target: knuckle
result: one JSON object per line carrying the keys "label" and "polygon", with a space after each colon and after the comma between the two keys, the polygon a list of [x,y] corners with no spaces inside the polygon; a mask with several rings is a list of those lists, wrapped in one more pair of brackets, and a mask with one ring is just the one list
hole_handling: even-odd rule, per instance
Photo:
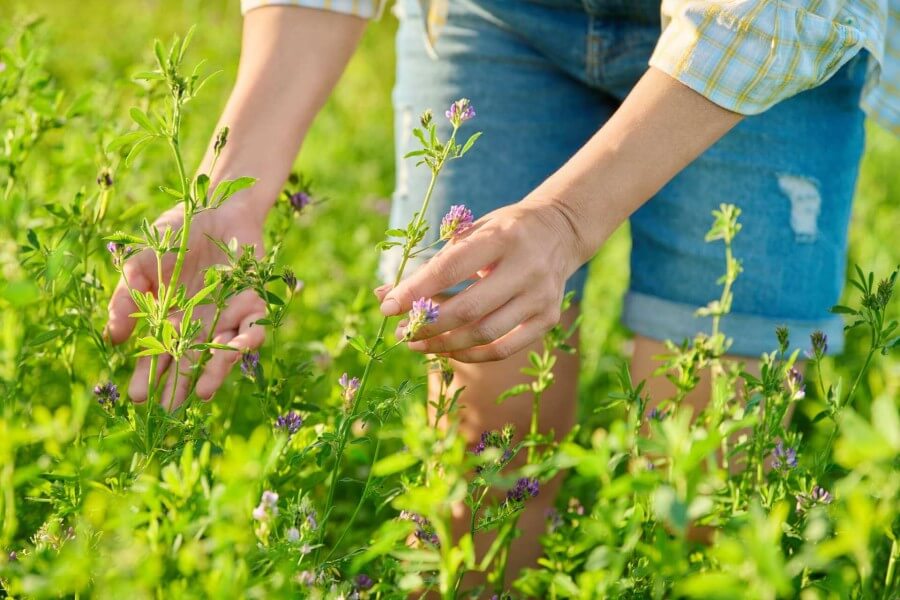
{"label": "knuckle", "polygon": [[496,328],[490,325],[484,324],[479,324],[472,329],[472,336],[475,342],[481,344],[490,342],[498,338]]}
{"label": "knuckle", "polygon": [[474,321],[479,317],[481,311],[479,305],[471,299],[460,298],[454,311],[454,313],[458,320],[462,322],[467,323]]}
{"label": "knuckle", "polygon": [[507,359],[511,357],[513,353],[512,348],[509,344],[498,344],[492,349],[491,354],[491,358],[496,361],[499,361]]}

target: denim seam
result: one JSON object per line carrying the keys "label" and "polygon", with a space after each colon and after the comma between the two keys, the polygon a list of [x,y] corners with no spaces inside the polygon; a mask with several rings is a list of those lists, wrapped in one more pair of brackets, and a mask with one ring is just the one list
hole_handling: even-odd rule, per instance
{"label": "denim seam", "polygon": [[600,35],[596,28],[596,17],[589,15],[588,26],[588,30],[586,38],[586,55],[585,66],[586,72],[585,79],[593,85],[599,84],[601,77],[600,71],[602,67],[602,63],[599,55],[600,39]]}

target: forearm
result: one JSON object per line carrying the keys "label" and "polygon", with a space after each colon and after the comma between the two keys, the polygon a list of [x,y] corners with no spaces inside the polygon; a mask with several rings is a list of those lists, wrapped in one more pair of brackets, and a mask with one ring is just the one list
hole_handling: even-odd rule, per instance
{"label": "forearm", "polygon": [[526,202],[551,202],[566,216],[575,233],[579,259],[587,261],[617,227],[673,177],[741,120],[741,115],[723,109],[664,73],[651,67],[610,119],[568,162],[531,194]]}
{"label": "forearm", "polygon": [[[248,214],[262,218],[277,198],[310,124],[325,102],[358,44],[366,22],[359,18],[327,11],[294,7],[272,6],[250,11],[245,17],[241,57],[237,80],[217,127],[229,126],[228,143],[216,163],[215,172],[211,174],[213,181],[251,175],[258,179],[256,186],[229,201],[246,203]],[[212,163],[212,143],[199,169],[207,173]]]}

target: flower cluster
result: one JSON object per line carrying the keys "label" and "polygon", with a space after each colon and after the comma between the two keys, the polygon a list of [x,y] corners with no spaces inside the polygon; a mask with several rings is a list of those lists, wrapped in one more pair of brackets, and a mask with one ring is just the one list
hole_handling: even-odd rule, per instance
{"label": "flower cluster", "polygon": [[259,372],[260,356],[258,352],[246,352],[242,355],[241,364],[241,371],[243,375],[254,380],[256,378]]}
{"label": "flower cluster", "polygon": [[409,318],[406,335],[409,339],[413,336],[424,326],[435,322],[439,315],[439,306],[431,300],[423,297],[413,302],[412,308],[409,312],[408,318]]}
{"label": "flower cluster", "polygon": [[120,397],[120,394],[116,385],[116,384],[110,381],[106,383],[96,385],[93,389],[93,394],[95,395],[100,406],[106,409],[110,409],[116,404]]}
{"label": "flower cluster", "polygon": [[792,400],[799,400],[805,398],[805,386],[803,382],[803,374],[794,366],[787,372],[786,384],[788,392]]}
{"label": "flower cluster", "polygon": [[369,589],[373,587],[374,581],[367,574],[361,573],[355,579],[355,585],[356,589],[364,591]]}
{"label": "flower cluster", "polygon": [[315,203],[312,193],[312,186],[310,181],[301,174],[291,173],[288,179],[288,187],[284,189],[283,194],[292,210],[298,215],[307,207]]}
{"label": "flower cluster", "polygon": [[469,99],[465,98],[461,98],[453,103],[445,113],[446,117],[454,127],[458,127],[463,123],[475,117],[476,113]]}
{"label": "flower cluster", "polygon": [[804,512],[808,509],[816,505],[825,505],[830,504],[833,500],[832,496],[827,490],[816,484],[808,494],[798,494],[796,497],[796,508],[797,512]]}
{"label": "flower cluster", "polygon": [[106,249],[112,257],[113,264],[116,268],[120,268],[126,259],[133,254],[133,249],[129,246],[111,241],[106,244]]}
{"label": "flower cluster", "polygon": [[255,520],[262,522],[270,520],[278,515],[279,511],[277,503],[279,498],[278,493],[267,490],[262,493],[259,505],[253,510],[252,515]]}
{"label": "flower cluster", "polygon": [[450,209],[443,218],[440,225],[440,238],[443,240],[455,239],[472,226],[474,220],[473,213],[464,205],[452,205]]}
{"label": "flower cluster", "polygon": [[[510,447],[514,433],[514,429],[512,425],[507,425],[500,431],[495,430],[482,432],[479,442],[475,445],[472,451],[475,455],[480,456],[489,448],[495,448],[503,451],[497,463],[497,466],[501,466],[508,462],[512,457],[513,453]],[[484,467],[480,465],[476,467],[476,472],[481,472]]]}
{"label": "flower cluster", "polygon": [[417,539],[436,547],[440,547],[440,541],[431,524],[428,519],[414,512],[403,510],[398,517],[402,520],[407,520],[415,523],[417,527],[414,534]]}
{"label": "flower cluster", "polygon": [[786,471],[797,467],[798,463],[796,450],[791,447],[786,447],[781,440],[779,440],[773,452],[773,462],[774,468],[780,471]]}
{"label": "flower cluster", "polygon": [[361,383],[359,378],[355,377],[350,377],[345,371],[339,379],[338,382],[342,390],[341,395],[345,404],[345,409],[349,409],[352,405]]}
{"label": "flower cluster", "polygon": [[302,426],[303,420],[300,414],[295,411],[290,411],[282,415],[277,418],[275,424],[275,428],[288,434],[291,435],[295,434],[300,428]]}
{"label": "flower cluster", "polygon": [[507,492],[506,502],[516,502],[520,503],[537,496],[539,493],[539,481],[535,478],[531,478],[523,477],[518,479],[514,487]]}

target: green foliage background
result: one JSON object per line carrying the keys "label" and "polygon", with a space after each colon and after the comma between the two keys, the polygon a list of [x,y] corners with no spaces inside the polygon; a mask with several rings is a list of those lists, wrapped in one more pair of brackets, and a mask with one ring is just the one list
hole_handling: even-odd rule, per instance
{"label": "green foliage background", "polygon": [[[0,208],[3,235],[0,240],[0,365],[6,406],[14,400],[22,406],[41,446],[27,472],[16,475],[28,480],[50,465],[42,456],[61,457],[78,432],[67,431],[79,411],[100,419],[89,392],[94,383],[111,377],[124,389],[129,370],[124,354],[107,359],[81,339],[70,357],[54,342],[23,348],[23,340],[33,340],[49,325],[22,318],[53,291],[39,288],[18,266],[17,249],[28,229],[50,228],[53,221],[41,204],[71,205],[79,189],[93,190],[98,170],[107,163],[99,148],[130,125],[126,109],[138,101],[138,91],[129,77],[152,62],[151,39],[165,39],[199,24],[189,55],[222,71],[187,110],[185,156],[189,166],[198,163],[234,79],[240,47],[240,18],[237,0],[134,0],[127,2],[50,0],[40,3],[0,0],[2,38],[36,16],[44,19],[41,37],[49,71],[70,100],[85,94],[92,110],[46,136],[47,157],[29,171],[24,193]],[[296,221],[281,258],[306,284],[284,330],[286,348],[310,359],[317,370],[307,389],[309,398],[333,398],[336,376],[357,366],[358,357],[346,348],[345,335],[373,329],[376,317],[370,291],[375,281],[376,243],[382,238],[393,181],[392,124],[393,20],[388,16],[371,26],[339,86],[314,125],[297,160],[298,169],[315,181],[315,191],[328,200]],[[613,417],[595,408],[617,388],[616,372],[629,351],[629,335],[617,321],[627,280],[628,235],[623,227],[591,263],[591,279],[583,306],[581,404],[585,436]],[[900,263],[900,140],[871,125],[851,228],[850,262],[883,276]],[[247,387],[233,377],[211,406],[213,425],[248,438],[233,438],[223,471],[229,492],[245,494],[202,509],[222,508],[211,526],[241,554],[255,543],[230,523],[247,517],[232,511],[259,498],[254,483],[264,470],[270,450],[262,441],[263,416],[255,402],[246,401]],[[156,186],[172,183],[162,148],[151,148],[131,168],[118,171],[110,211],[110,229],[132,230],[142,216],[156,216],[169,202]],[[209,571],[206,593],[226,596],[232,581],[248,581],[247,573],[227,571],[243,563],[209,550],[178,553],[181,574]],[[863,381],[856,409],[867,419],[871,398],[900,398],[900,365],[895,354],[878,361]],[[140,566],[123,546],[117,574],[107,573],[107,594],[130,588],[129,576],[147,584],[170,576],[163,561]],[[57,561],[45,579],[31,579],[29,592],[38,595],[81,588],[87,575],[79,561]],[[129,458],[120,446],[116,457],[65,459],[73,477],[102,480],[115,489],[113,464],[127,465]],[[825,361],[826,380],[850,379],[860,368],[867,340],[861,332],[851,332],[844,357]],[[19,533],[36,532],[46,516],[46,497],[58,491],[33,482],[34,504],[19,506]],[[795,415],[797,425],[812,446],[821,446],[828,431],[811,422],[823,408],[822,400],[811,392]],[[404,351],[376,372],[376,383],[395,382],[425,370],[419,358]],[[142,525],[86,489],[86,505],[72,506],[90,519],[93,510],[124,530]],[[173,486],[194,478],[189,455],[177,472],[157,474]],[[107,297],[116,279],[111,267],[98,273]],[[363,451],[350,452],[350,464],[366,464]],[[147,514],[168,509],[147,497]],[[7,443],[22,432],[0,430]],[[202,563],[202,556],[224,561],[220,564]],[[97,238],[94,250],[101,257],[103,241]],[[68,551],[83,557],[77,545]]]}

